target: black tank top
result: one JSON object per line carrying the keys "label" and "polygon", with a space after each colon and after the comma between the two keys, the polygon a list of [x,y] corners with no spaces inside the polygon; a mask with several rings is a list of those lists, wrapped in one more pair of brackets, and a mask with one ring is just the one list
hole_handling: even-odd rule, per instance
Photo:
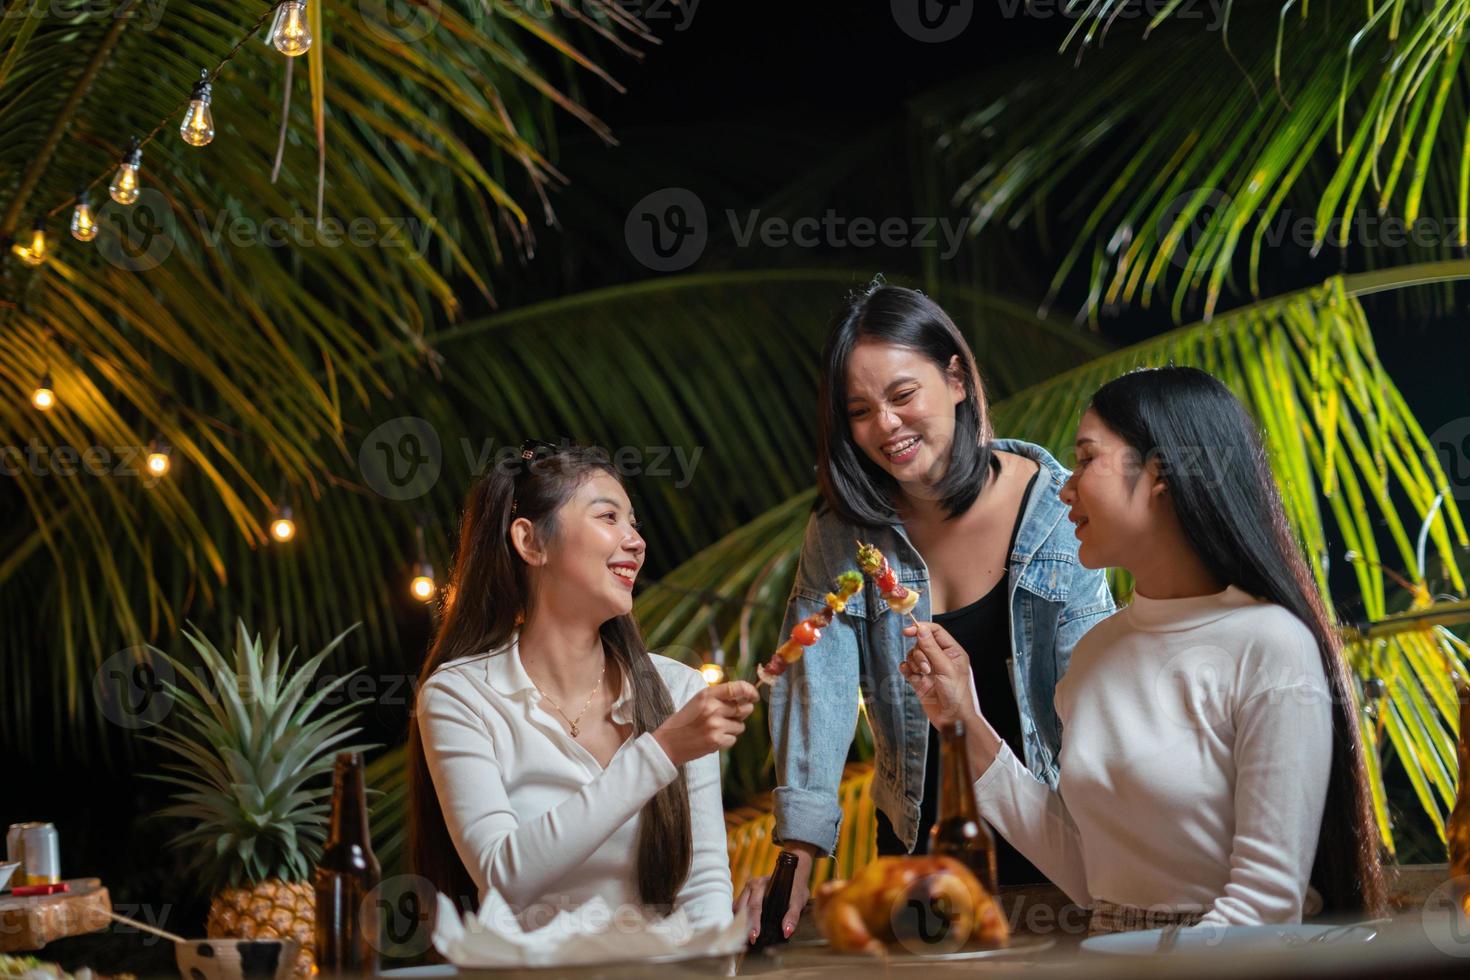
{"label": "black tank top", "polygon": [[[1009,601],[1009,556],[1013,550],[1025,507],[1040,470],[1028,482],[1006,552],[1007,573],[981,598],[961,608],[934,615],[932,620],[944,627],[969,654],[979,703],[984,717],[1019,758],[1024,758],[1024,745],[1020,718],[1007,663],[1011,655],[1011,627]],[[923,793],[915,854],[927,854],[930,831],[937,817],[940,776],[940,741],[938,731],[931,724],[928,731],[928,745]],[[1046,882],[1046,877],[999,834],[995,833],[998,883],[1004,886]],[[878,812],[877,850],[885,855],[906,853],[885,814]]]}

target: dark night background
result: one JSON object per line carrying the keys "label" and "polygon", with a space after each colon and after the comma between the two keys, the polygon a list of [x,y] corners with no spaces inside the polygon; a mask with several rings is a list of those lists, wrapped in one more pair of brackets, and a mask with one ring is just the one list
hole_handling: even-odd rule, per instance
{"label": "dark night background", "polygon": [[[648,47],[642,63],[611,50],[600,52],[601,63],[629,89],[623,96],[583,74],[579,95],[613,130],[621,145],[609,148],[574,120],[561,115],[555,161],[572,182],[553,196],[562,230],[541,229],[538,255],[522,265],[513,260],[490,274],[502,310],[577,291],[657,276],[634,260],[623,241],[623,223],[629,208],[643,195],[668,186],[689,187],[705,201],[711,214],[712,246],[693,270],[827,265],[895,276],[919,274],[916,256],[877,249],[831,254],[774,254],[759,248],[740,249],[718,236],[723,209],[780,208],[820,215],[829,205],[848,215],[914,215],[904,143],[907,106],[919,95],[966,79],[1018,73],[1063,77],[1074,57],[1056,52],[1070,20],[1002,17],[999,3],[980,4],[975,23],[956,41],[933,45],[912,40],[895,26],[887,3],[811,4],[702,1],[684,30],[675,30],[681,14],[651,24],[664,43]],[[60,828],[64,874],[101,876],[121,910],[136,902],[152,920],[167,905],[168,927],[186,934],[202,934],[207,899],[176,892],[183,881],[165,844],[169,832],[146,816],[160,804],[159,788],[134,774],[139,763],[121,743],[112,759],[9,759],[0,822],[48,818]],[[1451,316],[1435,318],[1400,312],[1391,300],[1367,301],[1382,357],[1429,434],[1466,413],[1465,367],[1470,351],[1462,301]],[[1039,300],[1056,263],[1024,235],[980,246],[1001,253],[975,265],[974,280],[1032,304]],[[1313,260],[1284,248],[1266,261],[1266,294],[1319,281],[1336,270],[1333,255]],[[1118,345],[1170,329],[1167,314],[1134,310],[1102,321],[1102,336]],[[404,599],[404,660],[415,662],[427,640],[427,614]],[[171,964],[171,949],[114,931],[108,941],[132,946],[137,969]],[[55,943],[41,954],[73,967],[89,961],[97,940],[85,938]],[[405,716],[382,709],[372,715],[375,741],[398,742]],[[1069,316],[1080,306],[1080,296],[1065,294],[1055,311]],[[1219,79],[1202,77],[1201,84],[1232,84],[1236,80],[1221,66]],[[1168,44],[1166,30],[1147,43]],[[490,312],[469,306],[470,317]]]}

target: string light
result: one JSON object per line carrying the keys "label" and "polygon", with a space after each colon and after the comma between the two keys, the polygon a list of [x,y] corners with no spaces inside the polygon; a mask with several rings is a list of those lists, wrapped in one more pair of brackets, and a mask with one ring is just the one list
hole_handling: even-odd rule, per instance
{"label": "string light", "polygon": [[311,46],[313,38],[310,32],[305,0],[287,0],[277,9],[268,39],[278,51],[289,57],[297,57],[305,53]]}
{"label": "string light", "polygon": [[109,188],[110,197],[118,204],[131,205],[138,199],[139,193],[138,173],[142,158],[141,142],[135,137],[131,142],[129,152],[122,160]]}
{"label": "string light", "polygon": [[46,236],[44,218],[38,218],[35,223],[28,244],[22,244],[18,242],[12,245],[12,252],[17,255],[24,264],[33,267],[38,267],[46,261],[49,251]]}
{"label": "string light", "polygon": [[70,229],[74,238],[83,242],[90,242],[95,239],[98,230],[88,194],[84,187],[77,191],[77,200],[71,220]]}
{"label": "string light", "polygon": [[[206,145],[215,134],[209,109],[211,82],[253,37],[258,37],[261,27],[274,17],[274,22],[266,40],[289,54],[300,55],[310,47],[312,41],[303,0],[287,0],[269,5],[226,54],[213,71],[201,68],[200,81],[194,85],[189,97],[178,103],[141,139],[134,137],[111,179],[109,193],[112,199],[123,205],[135,203],[140,193],[139,174],[143,148],[175,118],[180,110],[185,110],[185,119],[180,129],[182,138],[197,146]],[[96,237],[98,228],[86,191],[108,176],[105,171],[91,179],[70,198],[45,213],[47,217],[55,216],[69,206],[73,207],[72,232],[79,241],[90,242]],[[0,254],[14,239],[0,236]],[[24,259],[23,246],[14,246],[11,250]]]}
{"label": "string light", "polygon": [[710,649],[709,660],[698,669],[709,687],[723,682],[725,675],[724,665],[726,657],[713,621],[708,621],[707,626],[710,639]]}
{"label": "string light", "polygon": [[278,509],[270,526],[271,535],[277,542],[286,542],[293,539],[297,531],[290,505],[283,505]]}
{"label": "string light", "polygon": [[419,564],[417,568],[418,573],[411,582],[411,592],[414,598],[426,603],[432,599],[436,589],[432,566],[425,564]]}
{"label": "string light", "polygon": [[436,591],[433,568],[427,558],[423,527],[421,523],[415,529],[418,554],[418,561],[415,567],[415,575],[410,584],[410,592],[415,599],[426,603],[432,600]]}
{"label": "string light", "polygon": [[160,440],[155,439],[150,445],[145,464],[149,473],[156,477],[161,477],[167,474],[171,468],[170,447]]}
{"label": "string light", "polygon": [[54,407],[56,400],[52,385],[52,380],[48,371],[43,377],[39,385],[32,393],[31,400],[34,407],[42,411],[48,411]]}
{"label": "string light", "polygon": [[199,80],[194,84],[189,105],[180,127],[181,138],[190,146],[201,147],[208,145],[215,137],[215,128],[211,110],[212,88],[208,69],[202,69]]}

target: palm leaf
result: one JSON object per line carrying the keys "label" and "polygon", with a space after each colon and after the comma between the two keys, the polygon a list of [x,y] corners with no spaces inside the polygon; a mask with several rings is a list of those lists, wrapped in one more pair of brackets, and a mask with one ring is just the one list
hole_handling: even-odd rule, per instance
{"label": "palm leaf", "polygon": [[[637,449],[634,473],[633,490],[648,532],[656,574],[810,484],[817,357],[826,323],[846,290],[866,283],[865,273],[814,271],[685,276],[588,293],[441,329],[425,338],[442,359],[435,382],[403,361],[412,341],[334,361],[334,376],[343,388],[375,372],[397,398],[412,393],[411,406],[345,404],[340,437],[318,432],[313,442],[340,441],[340,451],[313,445],[312,481],[291,492],[300,534],[289,547],[262,546],[256,534],[242,535],[233,500],[211,495],[193,457],[176,451],[174,472],[151,487],[141,480],[56,478],[18,474],[16,489],[42,497],[65,490],[94,523],[57,522],[6,530],[6,553],[26,555],[0,569],[0,606],[22,621],[61,622],[64,631],[41,658],[31,653],[39,630],[0,633],[0,664],[15,680],[3,724],[6,741],[33,738],[32,711],[50,710],[60,742],[82,751],[103,741],[86,681],[111,650],[172,637],[177,617],[227,624],[237,615],[288,632],[300,643],[320,649],[347,624],[362,620],[368,665],[397,672],[411,668],[399,635],[415,523],[424,523],[430,556],[442,572],[461,498],[473,475],[529,434],[573,436],[593,444]],[[939,293],[987,356],[985,370],[995,390],[1007,392],[1094,356],[1102,347],[1093,337],[1038,319],[1019,304],[959,290]],[[243,435],[235,411],[257,411],[272,419],[292,417],[268,387],[237,403],[226,380],[190,394],[199,421],[181,424],[175,446],[198,445],[203,463],[223,453],[238,461],[234,481],[277,471],[267,442]],[[421,495],[398,499],[373,460],[382,425],[409,415],[422,419],[438,440],[439,476]],[[127,508],[128,523],[107,520],[110,505]],[[1002,343],[1022,330],[1032,339],[1026,346]],[[23,581],[39,583],[37,593],[13,586]],[[71,413],[51,413],[70,426]]]}
{"label": "palm leaf", "polygon": [[[1118,38],[1057,81],[970,83],[921,101],[917,112],[943,133],[932,152],[934,166],[951,178],[957,204],[969,209],[973,230],[1038,222],[1051,200],[1063,198],[1058,215],[1076,236],[1052,279],[1052,296],[1073,280],[1085,281],[1088,313],[1167,296],[1175,320],[1196,303],[1208,319],[1244,269],[1251,296],[1259,296],[1263,252],[1296,235],[1295,220],[1303,217],[1312,253],[1339,239],[1368,264],[1449,258],[1466,243],[1465,140],[1470,94],[1462,37],[1470,2],[1441,0],[1422,6],[1393,2],[1347,11],[1288,1],[1274,11],[1267,5],[1224,11],[1235,30],[1221,37],[1192,23],[1171,24],[1169,43]],[[1101,0],[1078,8],[1077,38],[1098,44],[1125,0]],[[1420,234],[1378,223],[1381,217],[1407,223],[1431,221]],[[1215,65],[1218,84],[1200,85],[1201,66]],[[1173,3],[1160,12],[1156,24],[1177,12]]]}
{"label": "palm leaf", "polygon": [[[1089,362],[999,402],[993,409],[997,433],[1040,443],[1066,463],[1078,418],[1096,387],[1129,369],[1173,363],[1200,366],[1224,380],[1258,418],[1292,527],[1302,542],[1319,586],[1345,627],[1410,607],[1436,588],[1466,592],[1456,554],[1468,547],[1464,522],[1448,496],[1441,520],[1431,527],[1429,560],[1421,568],[1412,552],[1383,557],[1374,528],[1402,529],[1404,518],[1422,519],[1449,485],[1432,450],[1378,360],[1357,294],[1386,287],[1386,273],[1339,280],[1194,324]],[[699,664],[710,648],[705,633],[714,626],[725,649],[738,651],[726,674],[748,678],[774,648],[814,491],[805,490],[708,548],[640,594],[637,612],[653,647]],[[1349,644],[1348,663],[1360,681],[1381,677],[1391,688],[1386,706],[1387,740],[1430,820],[1442,833],[1444,809],[1454,800],[1454,739],[1457,705],[1449,690],[1448,672],[1467,651],[1447,630],[1425,628]],[[732,752],[727,771],[726,796],[737,803],[769,788],[773,775],[764,730],[758,719]],[[1364,720],[1376,814],[1391,849],[1394,837],[1378,756],[1380,738],[1369,714]],[[1348,551],[1377,557],[1352,562],[1356,587],[1351,598],[1335,597],[1329,587],[1329,559]],[[1404,566],[1417,588],[1408,595],[1391,595],[1382,563]],[[1404,271],[1403,283],[1470,271],[1470,263]],[[1319,406],[1334,395],[1345,406],[1328,425]],[[1351,438],[1373,448],[1353,457],[1335,448]],[[1128,583],[1120,579],[1117,590],[1126,598]]]}

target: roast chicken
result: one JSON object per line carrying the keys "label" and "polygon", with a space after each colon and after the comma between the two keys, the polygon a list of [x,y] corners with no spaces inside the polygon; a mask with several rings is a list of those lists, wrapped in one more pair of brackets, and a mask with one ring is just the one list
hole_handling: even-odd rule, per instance
{"label": "roast chicken", "polygon": [[962,947],[997,947],[1008,945],[1008,927],[997,900],[987,892],[969,869],[950,856],[877,857],[850,880],[824,882],[814,893],[817,927],[835,950],[883,955],[893,949],[914,953],[951,952]]}

